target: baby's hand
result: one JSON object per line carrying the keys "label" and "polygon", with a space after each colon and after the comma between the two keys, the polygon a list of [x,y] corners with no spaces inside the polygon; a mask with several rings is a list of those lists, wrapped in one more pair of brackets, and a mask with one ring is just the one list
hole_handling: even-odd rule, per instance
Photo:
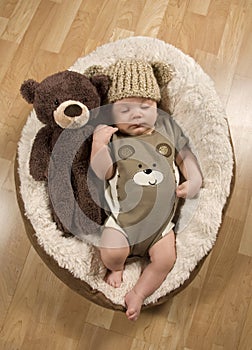
{"label": "baby's hand", "polygon": [[200,190],[201,184],[195,183],[189,180],[187,180],[178,186],[176,190],[177,197],[182,198],[194,198],[199,191]]}
{"label": "baby's hand", "polygon": [[95,128],[93,136],[93,143],[94,143],[101,146],[106,145],[109,143],[112,136],[118,129],[118,128],[101,124],[102,125],[99,125]]}

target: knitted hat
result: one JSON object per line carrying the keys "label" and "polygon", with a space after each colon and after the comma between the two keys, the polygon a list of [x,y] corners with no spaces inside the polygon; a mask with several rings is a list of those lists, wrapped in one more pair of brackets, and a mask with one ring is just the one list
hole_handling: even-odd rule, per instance
{"label": "knitted hat", "polygon": [[123,60],[118,60],[115,64],[110,66],[107,71],[109,76],[111,80],[111,85],[108,94],[108,102],[111,103],[120,100],[124,98],[135,97],[139,97],[151,99],[159,102],[161,98],[159,86],[154,74],[152,66],[147,62],[143,60],[129,59]]}
{"label": "knitted hat", "polygon": [[172,78],[174,70],[170,65],[164,62],[148,62],[144,60],[136,59],[120,59],[113,64],[107,67],[96,65],[91,66],[85,70],[84,74],[88,76],[89,78],[98,74],[104,74],[109,76],[111,83],[107,98],[107,103],[112,103],[121,99],[129,97],[139,97],[152,99],[159,103],[161,98],[161,94],[164,88]]}

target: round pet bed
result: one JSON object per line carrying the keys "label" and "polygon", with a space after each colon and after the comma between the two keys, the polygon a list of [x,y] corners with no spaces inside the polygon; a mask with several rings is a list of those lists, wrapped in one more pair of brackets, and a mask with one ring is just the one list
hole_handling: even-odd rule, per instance
{"label": "round pet bed", "polygon": [[[185,201],[181,208],[176,228],[176,237],[177,259],[174,267],[160,287],[144,301],[144,307],[156,305],[166,300],[172,295],[182,289],[193,279],[204,259],[213,247],[222,221],[223,211],[228,199],[232,186],[233,164],[233,154],[228,125],[225,112],[218,98],[212,81],[195,61],[173,46],[157,39],[145,37],[132,37],[103,45],[88,55],[77,60],[70,70],[82,73],[90,66],[95,65],[109,66],[118,59],[125,58],[136,58],[151,61],[162,61],[171,65],[174,71],[172,79],[163,93],[163,109],[168,110],[189,139],[191,148],[196,155],[204,178],[204,183],[197,198]],[[114,288],[105,283],[104,278],[106,271],[99,257],[99,253],[93,244],[78,239],[74,237],[63,237],[52,220],[48,203],[48,196],[45,182],[37,182],[29,175],[29,157],[34,138],[39,129],[43,126],[37,119],[34,111],[32,111],[23,129],[19,144],[15,172],[17,196],[27,234],[32,244],[47,266],[64,282],[71,288],[90,300],[100,305],[117,310],[123,310],[125,306],[124,301],[124,296],[135,284],[141,272],[141,262],[137,261],[126,265],[123,277],[123,282],[120,288]]]}

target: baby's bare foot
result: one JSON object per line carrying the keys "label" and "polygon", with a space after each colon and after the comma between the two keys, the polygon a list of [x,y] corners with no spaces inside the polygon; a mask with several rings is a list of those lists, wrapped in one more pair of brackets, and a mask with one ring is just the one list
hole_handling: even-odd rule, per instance
{"label": "baby's bare foot", "polygon": [[105,281],[110,285],[115,288],[121,287],[120,286],[122,282],[122,279],[123,271],[111,271],[109,269],[105,278]]}
{"label": "baby's bare foot", "polygon": [[131,291],[126,294],[125,298],[126,308],[127,306],[126,316],[127,316],[129,320],[136,321],[140,313],[142,305],[144,300],[132,289]]}

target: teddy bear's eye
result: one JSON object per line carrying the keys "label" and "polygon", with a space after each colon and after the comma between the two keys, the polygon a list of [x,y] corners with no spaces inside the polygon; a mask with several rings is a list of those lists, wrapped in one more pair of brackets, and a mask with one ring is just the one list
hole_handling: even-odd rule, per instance
{"label": "teddy bear's eye", "polygon": [[153,167],[156,167],[156,163],[153,163]]}
{"label": "teddy bear's eye", "polygon": [[141,168],[142,168],[142,164],[139,164],[138,167]]}
{"label": "teddy bear's eye", "polygon": [[56,98],[54,102],[55,106],[57,106],[57,108],[60,104],[59,100],[57,99]]}

